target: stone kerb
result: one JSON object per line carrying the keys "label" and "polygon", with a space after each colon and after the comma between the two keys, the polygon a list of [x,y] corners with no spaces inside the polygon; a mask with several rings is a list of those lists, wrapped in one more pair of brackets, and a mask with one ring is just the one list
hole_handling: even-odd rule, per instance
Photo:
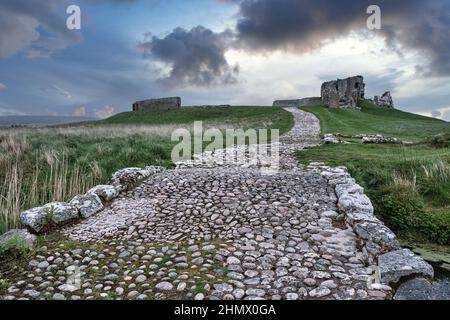
{"label": "stone kerb", "polygon": [[321,174],[335,190],[336,195],[338,199],[338,208],[345,221],[354,231],[361,241],[362,249],[365,260],[368,265],[377,265],[380,273],[380,279],[383,284],[397,286],[403,281],[416,277],[422,277],[433,278],[434,275],[432,266],[408,249],[403,250],[395,234],[378,219],[376,218],[372,204],[369,198],[364,194],[364,190],[350,175],[345,167],[332,167],[326,166],[322,163],[313,162],[308,165],[307,169]]}
{"label": "stone kerb", "polygon": [[20,219],[23,225],[27,227],[36,233],[42,233],[50,229],[57,228],[66,224],[91,217],[104,209],[106,204],[119,196],[121,192],[127,191],[143,180],[154,174],[164,171],[166,168],[150,166],[143,168],[126,168],[118,171],[112,175],[111,185],[99,185],[92,188],[85,194],[75,196],[70,202],[52,202],[39,207],[33,208],[25,211],[20,214]]}

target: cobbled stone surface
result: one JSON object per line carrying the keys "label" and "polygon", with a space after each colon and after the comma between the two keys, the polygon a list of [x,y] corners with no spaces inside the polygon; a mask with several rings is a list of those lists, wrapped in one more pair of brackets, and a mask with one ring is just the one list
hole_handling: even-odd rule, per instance
{"label": "cobbled stone surface", "polygon": [[[320,173],[308,171],[297,163],[294,151],[319,143],[320,122],[313,115],[294,108],[288,110],[294,115],[295,125],[291,131],[280,139],[280,170],[268,175],[255,161],[252,165],[201,163],[182,163],[175,169],[156,173],[137,187],[118,196],[103,211],[61,231],[77,248],[62,246],[42,249],[25,267],[14,270],[15,277],[6,293],[8,299],[130,299],[135,300],[158,299],[181,299],[200,300],[207,299],[242,300],[269,299],[385,299],[391,297],[390,288],[386,286],[376,292],[367,290],[367,280],[371,272],[364,264],[357,236],[338,214],[337,201],[334,189]],[[207,155],[213,160],[221,152]]]}

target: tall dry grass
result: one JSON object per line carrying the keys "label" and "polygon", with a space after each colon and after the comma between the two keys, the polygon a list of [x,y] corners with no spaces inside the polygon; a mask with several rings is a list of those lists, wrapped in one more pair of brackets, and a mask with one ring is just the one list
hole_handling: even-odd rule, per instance
{"label": "tall dry grass", "polygon": [[[170,136],[174,130],[181,128],[193,131],[193,123],[185,124],[147,125],[81,125],[62,127],[23,128],[9,129],[0,129],[0,233],[20,226],[20,213],[25,210],[34,207],[53,201],[68,201],[74,196],[85,192],[93,186],[106,180],[106,172],[111,166],[108,162],[121,162],[124,157],[131,158],[137,154],[134,161],[144,159],[147,164],[149,160],[158,158],[158,153],[164,144],[158,145],[153,149],[148,145],[150,154],[144,154],[140,149],[146,143],[152,144],[152,139],[147,140],[142,137],[160,137],[166,139],[163,143],[170,143]],[[117,146],[109,142],[117,138],[142,143],[131,146],[121,146],[121,152],[113,153],[107,152],[108,159],[98,158],[98,162],[92,160],[92,155],[89,161],[84,161],[86,157],[82,152],[99,155]],[[245,125],[237,122],[231,123],[212,121],[205,121],[202,129],[216,128],[220,130],[240,128]],[[83,141],[87,146],[96,145],[91,149],[87,148],[76,153],[77,144],[71,149],[65,148],[61,142],[72,140],[78,142]],[[86,165],[75,165],[78,159]],[[270,122],[266,122],[263,126],[269,126]],[[39,145],[44,141],[45,148]]]}
{"label": "tall dry grass", "polygon": [[29,146],[25,137],[2,136],[0,140],[0,233],[20,226],[20,214],[23,210],[53,201],[66,201],[78,194],[85,192],[102,178],[102,171],[95,162],[88,167],[70,166],[67,158],[64,152],[58,152],[53,150],[33,152],[34,159],[31,166],[24,166],[24,158]]}
{"label": "tall dry grass", "polygon": [[[84,125],[61,127],[30,127],[10,129],[0,129],[0,136],[7,136],[12,137],[17,140],[22,140],[30,135],[56,135],[66,137],[88,136],[92,138],[96,137],[111,138],[124,137],[137,135],[166,137],[170,137],[173,131],[181,128],[193,131],[193,123],[189,124],[177,124],[155,125]],[[232,123],[207,121],[209,122],[203,122],[203,129],[206,130],[211,128],[215,128],[221,130],[242,128],[246,127],[246,123]],[[263,126],[270,126],[272,122],[264,122]]]}
{"label": "tall dry grass", "polygon": [[422,169],[424,173],[424,176],[430,181],[432,181],[442,183],[448,183],[450,180],[450,167],[448,163],[440,159],[435,161],[425,164],[422,165]]}

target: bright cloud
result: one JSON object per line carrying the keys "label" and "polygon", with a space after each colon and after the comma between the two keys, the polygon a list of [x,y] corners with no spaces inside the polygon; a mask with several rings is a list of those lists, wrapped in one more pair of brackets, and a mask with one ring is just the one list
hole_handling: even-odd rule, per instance
{"label": "bright cloud", "polygon": [[99,118],[106,118],[110,117],[114,114],[115,108],[107,105],[101,108],[96,109],[95,111],[95,115]]}
{"label": "bright cloud", "polygon": [[73,111],[72,115],[74,116],[78,116],[80,117],[82,116],[86,116],[87,112],[86,114],[86,108],[83,106],[81,106],[77,108]]}

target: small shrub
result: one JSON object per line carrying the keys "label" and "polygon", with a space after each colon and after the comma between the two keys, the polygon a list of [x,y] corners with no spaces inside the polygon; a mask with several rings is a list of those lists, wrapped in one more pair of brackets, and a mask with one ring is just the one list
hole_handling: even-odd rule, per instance
{"label": "small shrub", "polygon": [[207,284],[207,282],[205,281],[201,281],[197,283],[194,290],[195,293],[204,293],[206,292],[205,287]]}
{"label": "small shrub", "polygon": [[400,230],[419,233],[425,236],[429,240],[441,244],[446,244],[450,243],[450,212],[444,208],[442,211],[430,211],[426,207],[422,197],[419,193],[415,175],[411,178],[406,178],[398,176],[394,176],[393,181],[386,191],[382,201],[384,210],[384,216],[390,225]]}
{"label": "small shrub", "polygon": [[446,148],[450,147],[450,133],[443,133],[434,136],[428,139],[428,142],[432,145],[437,148]]}
{"label": "small shrub", "polygon": [[421,193],[425,195],[434,205],[439,206],[447,206],[450,202],[450,165],[446,161],[438,160],[422,165],[423,176],[420,185]]}
{"label": "small shrub", "polygon": [[421,231],[428,236],[430,240],[443,245],[450,244],[450,212],[440,211],[442,212],[427,212],[421,216]]}
{"label": "small shrub", "polygon": [[53,207],[45,208],[44,211],[46,213],[45,220],[44,224],[47,226],[52,224],[53,223],[53,219],[55,214],[55,208],[52,206]]}
{"label": "small shrub", "polygon": [[6,254],[11,254],[17,256],[22,256],[30,252],[32,249],[31,245],[23,238],[19,235],[15,235],[8,240],[0,244],[0,256]]}
{"label": "small shrub", "polygon": [[11,284],[8,280],[0,278],[0,292],[7,290],[11,285]]}
{"label": "small shrub", "polygon": [[413,227],[418,227],[420,224],[420,216],[423,214],[425,205],[417,190],[415,178],[411,180],[399,176],[395,176],[392,183],[387,189],[383,198],[383,205],[385,210],[384,214],[390,224],[399,229],[407,229]]}

